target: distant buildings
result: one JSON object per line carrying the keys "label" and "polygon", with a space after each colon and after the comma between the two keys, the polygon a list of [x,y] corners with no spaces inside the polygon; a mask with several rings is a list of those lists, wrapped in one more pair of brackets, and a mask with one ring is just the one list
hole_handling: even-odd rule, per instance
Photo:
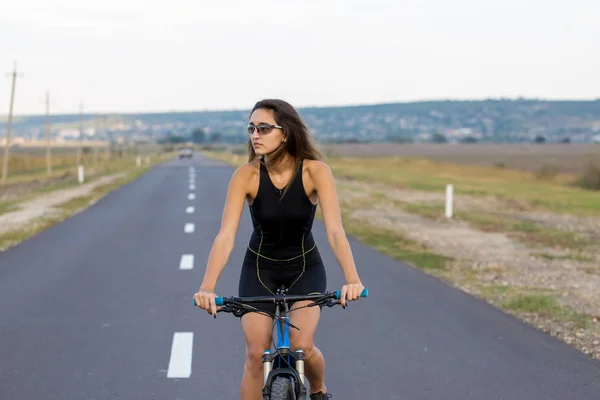
{"label": "distant buildings", "polygon": [[[484,101],[450,101],[386,104],[367,106],[306,108],[298,110],[313,135],[321,142],[335,141],[370,142],[390,141],[401,142],[423,142],[444,140],[451,142],[475,141],[490,142],[534,142],[539,137],[543,137],[545,142],[597,142],[600,134],[600,102],[551,102],[532,100],[488,100]],[[248,140],[244,127],[247,122],[247,111],[237,111],[163,113],[110,116],[100,119],[96,116],[89,116],[90,120],[84,122],[84,140],[101,139],[125,141],[159,140],[167,138],[189,138],[194,130],[201,129],[208,135],[216,134],[223,142],[243,143]],[[29,139],[43,138],[45,133],[43,116],[21,118],[19,123],[14,125],[14,136]],[[62,116],[51,137],[68,142],[79,139],[79,116]],[[4,136],[2,130],[5,125],[0,122],[0,139]]]}

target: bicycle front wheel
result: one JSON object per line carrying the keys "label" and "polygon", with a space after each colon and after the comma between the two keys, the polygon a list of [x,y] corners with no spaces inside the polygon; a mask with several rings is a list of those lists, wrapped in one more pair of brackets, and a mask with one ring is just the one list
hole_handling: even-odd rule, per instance
{"label": "bicycle front wheel", "polygon": [[269,400],[295,400],[296,398],[293,385],[291,380],[287,377],[281,376],[277,376],[273,382],[271,388],[271,394]]}

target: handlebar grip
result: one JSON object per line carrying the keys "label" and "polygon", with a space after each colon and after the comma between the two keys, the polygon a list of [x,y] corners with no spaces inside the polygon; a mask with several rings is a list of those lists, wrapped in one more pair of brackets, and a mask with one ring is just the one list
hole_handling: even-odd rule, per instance
{"label": "handlebar grip", "polygon": [[[223,304],[223,297],[217,297],[216,299],[215,297],[215,302],[216,306],[222,306]],[[195,299],[193,299],[194,305],[195,306],[197,306]]]}
{"label": "handlebar grip", "polygon": [[[361,297],[368,297],[368,288],[365,288],[362,292],[360,296]],[[339,300],[341,295],[341,291],[337,291],[335,292],[336,300]]]}

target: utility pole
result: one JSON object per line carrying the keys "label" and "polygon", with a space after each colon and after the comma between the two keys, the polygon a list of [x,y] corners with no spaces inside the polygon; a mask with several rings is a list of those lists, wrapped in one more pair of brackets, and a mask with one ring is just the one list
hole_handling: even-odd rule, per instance
{"label": "utility pole", "polygon": [[76,160],[77,166],[81,166],[82,150],[83,130],[82,124],[83,116],[83,102],[80,102],[80,109],[79,130],[79,143],[77,149],[77,156]]}
{"label": "utility pole", "polygon": [[49,95],[49,91],[47,91],[46,96],[46,156],[47,176],[50,177],[52,173],[51,151],[50,148],[50,127],[49,112],[50,104]]}
{"label": "utility pole", "polygon": [[14,98],[17,74],[17,64],[15,60],[14,65],[13,73],[8,75],[8,76],[12,75],[12,84],[10,104],[9,111],[8,122],[4,152],[3,163],[2,179],[2,183],[6,182],[8,170],[9,150],[11,136],[12,116],[13,112]]}

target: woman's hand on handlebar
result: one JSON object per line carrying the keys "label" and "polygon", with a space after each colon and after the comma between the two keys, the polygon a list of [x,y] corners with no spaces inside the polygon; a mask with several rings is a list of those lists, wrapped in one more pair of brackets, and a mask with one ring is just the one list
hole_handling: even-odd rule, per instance
{"label": "woman's hand on handlebar", "polygon": [[207,290],[200,289],[197,293],[194,294],[194,299],[196,303],[197,307],[205,310],[211,315],[216,316],[217,312],[217,308],[215,298],[218,297],[214,292]]}
{"label": "woman's hand on handlebar", "polygon": [[350,301],[359,300],[362,292],[365,288],[362,283],[358,282],[356,283],[349,283],[342,286],[340,296],[340,302],[343,308],[346,308],[347,304],[346,303],[346,299]]}

